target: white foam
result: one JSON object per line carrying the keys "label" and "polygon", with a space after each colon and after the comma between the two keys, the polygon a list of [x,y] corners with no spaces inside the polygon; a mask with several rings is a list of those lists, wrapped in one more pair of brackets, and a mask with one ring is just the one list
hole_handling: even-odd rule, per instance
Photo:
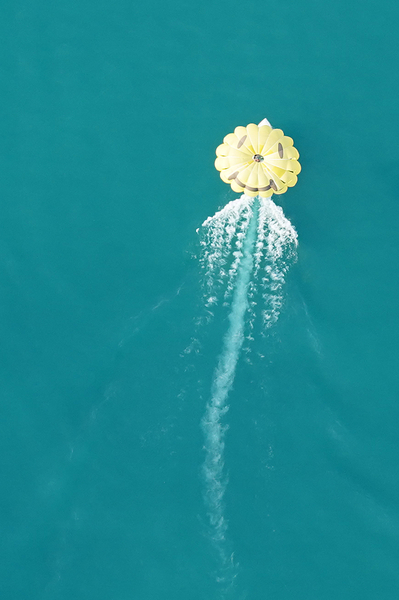
{"label": "white foam", "polygon": [[260,281],[260,288],[262,293],[263,305],[262,315],[264,328],[269,328],[276,322],[279,316],[283,302],[283,288],[286,273],[291,263],[296,260],[296,248],[298,244],[298,238],[297,233],[291,223],[285,216],[281,207],[277,206],[271,199],[260,199],[258,237],[261,255],[257,264],[258,268],[257,275],[263,262],[263,274]]}
{"label": "white foam", "polygon": [[202,425],[205,436],[205,461],[203,467],[203,474],[205,482],[205,496],[211,528],[212,539],[218,551],[224,570],[231,566],[231,557],[226,548],[225,537],[227,529],[223,499],[227,483],[227,477],[224,472],[224,438],[227,426],[222,424],[222,419],[228,409],[227,398],[233,384],[236,368],[244,338],[245,316],[248,306],[248,288],[253,266],[253,248],[256,237],[256,217],[254,216],[249,224],[246,237],[242,246],[242,258],[238,268],[229,320],[229,327],[223,342],[223,347],[213,379],[211,398],[207,405],[205,414],[202,420]]}
{"label": "white foam", "polygon": [[213,216],[206,219],[202,225],[203,238],[201,244],[203,251],[201,259],[201,264],[204,271],[204,288],[205,304],[210,305],[215,303],[217,289],[227,277],[231,282],[235,272],[232,266],[228,271],[224,268],[232,251],[232,240],[236,237],[235,244],[235,270],[239,263],[240,257],[240,248],[249,220],[251,212],[250,208],[253,203],[253,199],[243,195],[238,199],[230,202]]}
{"label": "white foam", "polygon": [[228,409],[227,399],[234,382],[237,364],[243,349],[249,357],[249,344],[255,337],[257,313],[261,312],[262,323],[265,331],[278,319],[283,302],[283,289],[286,273],[291,263],[296,259],[297,233],[281,209],[270,199],[255,200],[243,195],[206,220],[202,225],[203,237],[201,243],[203,251],[201,262],[204,272],[204,300],[207,311],[223,297],[225,301],[231,300],[228,328],[213,379],[211,394],[202,422],[205,439],[205,458],[203,469],[205,488],[204,492],[210,525],[210,534],[221,561],[219,574],[216,579],[228,587],[234,580],[236,569],[226,536],[228,525],[225,514],[224,497],[228,480],[224,467],[225,434],[228,427],[223,421]]}

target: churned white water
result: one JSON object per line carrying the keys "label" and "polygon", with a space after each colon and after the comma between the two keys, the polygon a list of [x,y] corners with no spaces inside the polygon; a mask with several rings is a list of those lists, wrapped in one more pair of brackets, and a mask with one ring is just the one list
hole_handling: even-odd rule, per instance
{"label": "churned white water", "polygon": [[[217,292],[227,279],[227,284],[224,295],[228,295],[232,291],[233,283],[242,255],[243,242],[249,225],[254,199],[243,195],[240,199],[229,202],[224,208],[216,213],[213,217],[209,217],[202,225],[204,236],[201,241],[202,251],[201,261],[204,271],[204,299],[207,306],[218,302]],[[232,254],[234,260],[228,264]]]}
{"label": "churned white water", "polygon": [[[281,209],[270,199],[254,199],[243,195],[206,220],[202,226],[202,251],[201,262],[204,274],[204,301],[206,308],[221,301],[229,307],[228,326],[222,345],[221,353],[214,373],[210,396],[202,421],[204,436],[205,459],[202,469],[204,484],[204,496],[209,520],[210,536],[219,556],[219,568],[217,579],[225,591],[233,584],[237,569],[233,556],[232,547],[227,538],[228,525],[225,513],[224,497],[228,480],[224,462],[225,436],[228,426],[224,419],[229,407],[227,402],[234,380],[237,366],[248,328],[247,340],[253,338],[258,313],[260,317],[260,331],[264,333],[277,321],[283,302],[283,286],[286,273],[296,258],[297,233]],[[255,310],[260,302],[260,311]]]}

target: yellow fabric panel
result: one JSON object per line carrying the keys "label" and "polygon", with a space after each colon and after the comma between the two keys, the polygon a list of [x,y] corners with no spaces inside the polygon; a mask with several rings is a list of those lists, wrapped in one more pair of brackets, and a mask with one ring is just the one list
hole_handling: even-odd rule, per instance
{"label": "yellow fabric panel", "polygon": [[267,125],[259,126],[251,122],[247,127],[240,126],[235,128],[234,132],[225,136],[224,141],[216,150],[217,157],[215,161],[215,168],[220,171],[220,178],[230,185],[234,192],[240,192],[252,197],[259,196],[265,198],[270,197],[273,193],[280,194],[285,193],[288,187],[294,186],[297,181],[297,174],[301,171],[301,166],[298,161],[299,153],[293,146],[293,139],[287,136],[279,129],[273,129]]}
{"label": "yellow fabric panel", "polygon": [[299,154],[298,150],[292,146],[289,146],[284,148],[284,158],[291,159],[298,159],[300,155]]}
{"label": "yellow fabric panel", "polygon": [[242,148],[238,149],[228,146],[228,152],[227,156],[240,157],[242,157],[243,161],[247,161],[252,159],[252,155],[247,150]]}
{"label": "yellow fabric panel", "polygon": [[285,193],[287,190],[287,186],[282,187],[284,188],[280,188],[274,191],[275,194],[279,195]]}
{"label": "yellow fabric panel", "polygon": [[258,172],[258,187],[262,188],[263,187],[267,187],[269,184],[269,178],[264,168],[263,164],[261,164],[259,169]]}
{"label": "yellow fabric panel", "polygon": [[297,175],[288,171],[281,177],[282,181],[289,187],[294,187],[297,182]]}
{"label": "yellow fabric panel", "polygon": [[245,187],[244,191],[247,196],[252,197],[256,197],[258,195],[258,191],[253,191]]}
{"label": "yellow fabric panel", "polygon": [[[234,132],[238,139],[237,147],[245,148],[247,152],[248,152],[252,155],[255,153],[248,135],[247,129],[246,127],[238,126],[240,127],[236,127]],[[239,145],[242,144],[241,146]]]}
{"label": "yellow fabric panel", "polygon": [[231,184],[231,176],[234,174],[233,180],[239,169],[235,166],[233,166],[220,172],[220,176],[222,180],[229,184]]}
{"label": "yellow fabric panel", "polygon": [[247,134],[246,129],[246,127],[241,126],[237,126],[234,131],[234,134],[238,137],[236,138],[240,139],[245,135]]}
{"label": "yellow fabric panel", "polygon": [[274,190],[272,189],[265,191],[260,191],[258,195],[263,198],[266,198],[271,197],[274,192]]}
{"label": "yellow fabric panel", "polygon": [[248,182],[249,177],[253,169],[253,163],[249,165],[240,170],[238,175],[237,177],[242,184],[246,185]]}
{"label": "yellow fabric panel", "polygon": [[240,138],[237,137],[235,133],[230,133],[224,138],[223,142],[230,147],[245,153],[252,157],[254,154],[247,133],[246,133]]}
{"label": "yellow fabric panel", "polygon": [[215,161],[215,167],[218,171],[222,171],[223,169],[227,169],[230,165],[230,161],[228,157],[218,157]]}
{"label": "yellow fabric panel", "polygon": [[289,170],[293,172],[297,169],[299,164],[298,161],[294,160],[276,159],[272,159],[268,156],[266,161],[264,162],[271,168],[273,168],[273,166],[278,167],[284,170]]}
{"label": "yellow fabric panel", "polygon": [[245,193],[250,196],[254,197],[258,195],[259,178],[260,163],[255,163],[249,176],[247,182],[245,189]]}
{"label": "yellow fabric panel", "polygon": [[258,178],[259,163],[255,163],[254,165],[253,163],[252,169],[249,176],[247,181],[247,185],[251,187],[258,187],[258,182],[259,176]]}
{"label": "yellow fabric panel", "polygon": [[243,187],[238,185],[234,180],[233,182],[232,180],[231,185],[232,190],[238,193],[242,193],[244,190],[244,188]]}
{"label": "yellow fabric panel", "polygon": [[285,185],[284,183],[283,183],[278,175],[264,163],[263,162],[266,173],[269,177],[274,183],[278,190],[286,186]]}
{"label": "yellow fabric panel", "polygon": [[216,155],[219,156],[227,156],[228,154],[229,147],[227,144],[223,143],[216,148]]}
{"label": "yellow fabric panel", "polygon": [[[280,148],[282,147],[284,153],[285,149],[291,148],[290,142],[291,143],[293,142],[292,138],[287,138],[289,137],[285,136],[275,141],[272,146],[270,146],[267,152],[265,155],[269,156],[272,154],[276,153],[278,154]],[[287,156],[283,155],[284,159]]]}
{"label": "yellow fabric panel", "polygon": [[215,168],[220,171],[228,169],[231,167],[238,169],[242,168],[250,162],[248,161],[243,161],[241,157],[218,157],[215,161]]}
{"label": "yellow fabric panel", "polygon": [[239,168],[251,162],[253,162],[249,159],[244,159],[243,161],[242,157],[239,157],[229,156],[228,159],[231,167],[235,165],[238,169]]}
{"label": "yellow fabric panel", "polygon": [[270,158],[282,159],[280,158],[289,159],[298,159],[299,157],[299,153],[295,148],[291,146],[283,147],[282,150],[283,155],[282,158],[278,149],[278,143],[273,146],[274,150],[271,154],[270,151],[267,156],[267,160],[272,159]]}
{"label": "yellow fabric panel", "polygon": [[239,139],[234,133],[230,133],[224,137],[224,143],[229,145],[233,147],[237,147],[237,146]]}
{"label": "yellow fabric panel", "polygon": [[301,167],[300,163],[296,160],[288,160],[286,161],[282,159],[282,160],[273,159],[270,163],[271,164],[275,166],[294,173],[297,174],[301,171]]}
{"label": "yellow fabric panel", "polygon": [[251,123],[246,127],[248,138],[250,142],[250,147],[252,147],[255,154],[259,152],[258,145],[258,126],[255,124]]}
{"label": "yellow fabric panel", "polygon": [[234,179],[236,175],[248,165],[247,163],[244,164],[238,165],[234,165],[220,172],[222,177],[222,173],[225,178],[225,181],[230,184],[232,179]]}
{"label": "yellow fabric panel", "polygon": [[258,152],[260,152],[263,148],[272,130],[272,128],[266,125],[266,126],[259,127],[258,132]]}
{"label": "yellow fabric panel", "polygon": [[273,148],[274,144],[276,143],[284,137],[282,130],[278,129],[273,129],[268,138],[262,150],[261,154],[265,156],[267,155],[271,148]]}
{"label": "yellow fabric panel", "polygon": [[280,179],[285,172],[286,172],[285,170],[274,166],[270,166],[270,170],[272,170]]}
{"label": "yellow fabric panel", "polygon": [[224,170],[220,172],[220,177],[222,180],[223,181],[228,184],[231,185],[231,181],[228,179],[229,175],[227,171],[225,170]]}

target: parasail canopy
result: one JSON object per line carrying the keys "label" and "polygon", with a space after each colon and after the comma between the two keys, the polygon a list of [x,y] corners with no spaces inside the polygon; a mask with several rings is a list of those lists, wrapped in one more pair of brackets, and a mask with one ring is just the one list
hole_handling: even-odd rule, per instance
{"label": "parasail canopy", "polygon": [[224,138],[224,142],[216,150],[217,158],[215,162],[216,169],[220,171],[220,176],[223,181],[229,184],[235,192],[242,192],[249,196],[270,197],[273,193],[281,194],[287,191],[288,187],[293,187],[297,181],[297,175],[301,169],[298,152],[293,146],[293,139],[284,135],[282,130],[272,128],[266,119],[258,125],[251,123],[247,127],[239,126]]}

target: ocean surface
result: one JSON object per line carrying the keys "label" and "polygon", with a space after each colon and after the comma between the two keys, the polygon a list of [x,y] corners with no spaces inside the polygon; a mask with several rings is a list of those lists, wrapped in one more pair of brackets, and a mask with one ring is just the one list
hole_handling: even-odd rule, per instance
{"label": "ocean surface", "polygon": [[[399,134],[399,4],[391,0],[338,0],[328,3],[312,0],[188,2],[174,1],[5,0],[1,23],[1,115],[0,324],[1,342],[0,407],[0,597],[5,600],[395,600],[399,595],[399,371],[398,358],[399,158],[396,147]],[[215,147],[236,127],[266,118],[294,139],[303,168],[296,186],[274,200],[283,210],[287,231],[296,232],[298,244],[283,267],[276,262],[279,298],[269,325],[251,317],[249,302],[255,280],[255,226],[251,220],[244,236],[243,257],[226,297],[219,291],[211,302],[206,294],[206,260],[212,245],[201,224],[239,196],[223,183],[213,165]],[[224,387],[217,382],[221,371],[229,380]],[[256,203],[252,218],[259,218],[261,207]]]}

